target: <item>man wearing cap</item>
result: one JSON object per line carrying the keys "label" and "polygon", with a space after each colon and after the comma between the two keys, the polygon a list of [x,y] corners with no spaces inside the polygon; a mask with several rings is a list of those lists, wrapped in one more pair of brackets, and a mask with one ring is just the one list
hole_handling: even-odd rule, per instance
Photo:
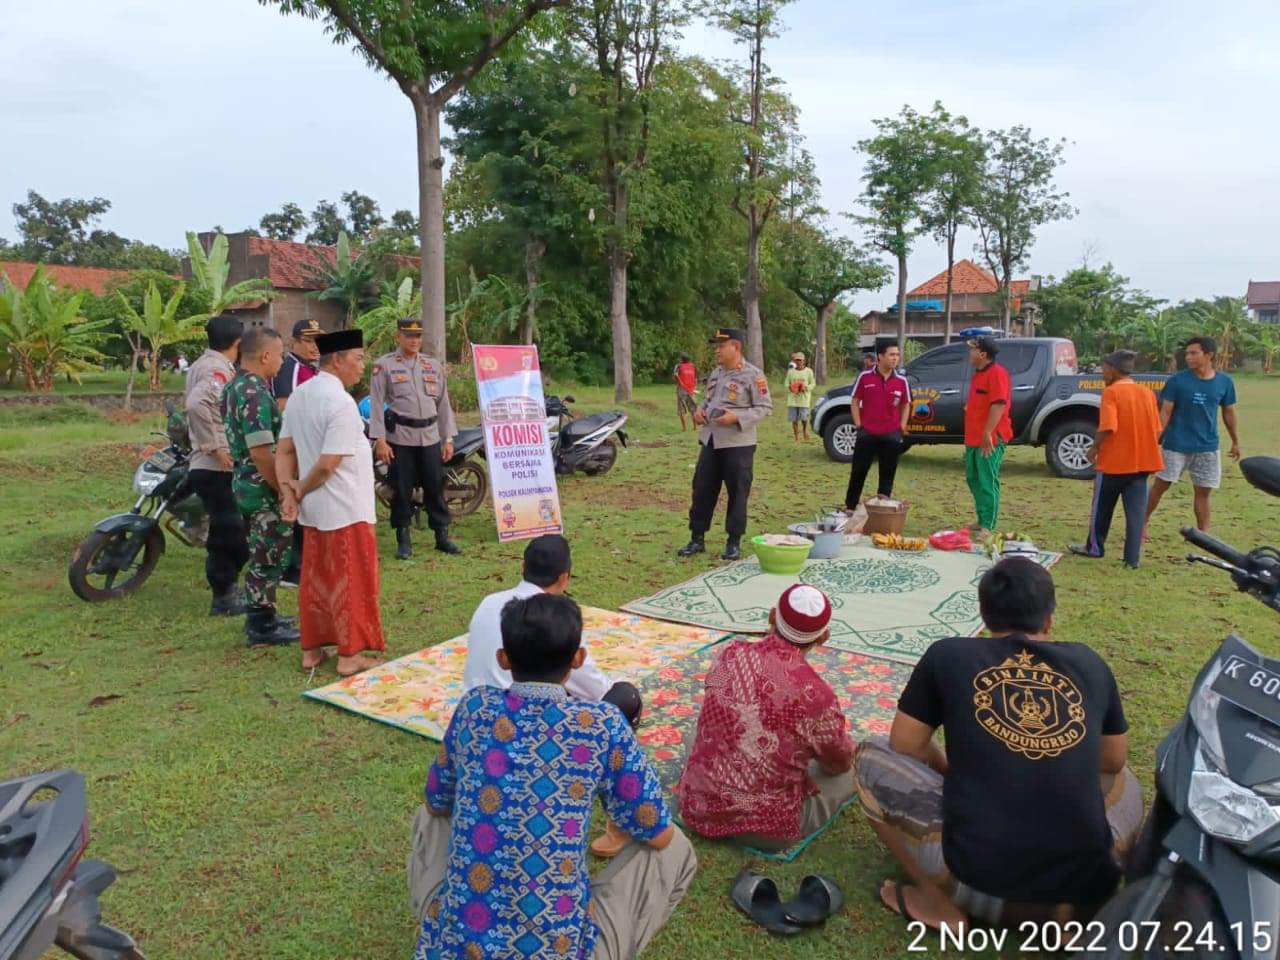
{"label": "man wearing cap", "polygon": [[727,543],[721,559],[736,560],[741,557],[740,540],[746,529],[748,500],[752,481],[758,422],[772,413],[772,401],[764,373],[743,359],[743,335],[740,329],[718,328],[710,339],[719,365],[707,378],[705,398],[692,417],[701,428],[699,438],[701,448],[693,480],[691,509],[689,514],[690,542],[677,553],[683,558],[705,552],[705,533],[709,529],[722,485],[727,490],[728,502],[726,521]]}
{"label": "man wearing cap", "polygon": [[377,665],[385,645],[379,606],[380,584],[376,536],[374,476],[362,419],[348,390],[364,377],[363,332],[356,328],[319,336],[320,373],[299,392],[285,411],[275,465],[281,492],[282,519],[302,524],[305,544],[299,602],[303,669],[314,669],[326,659],[328,648],[337,647],[339,675],[348,676]]}
{"label": "man wearing cap", "polygon": [[205,326],[209,346],[188,371],[185,387],[185,405],[192,445],[189,482],[204,506],[209,519],[206,565],[206,578],[213,595],[210,616],[240,615],[246,612],[244,601],[237,587],[240,572],[248,559],[248,548],[243,520],[232,490],[232,473],[234,462],[230,453],[222,415],[222,392],[233,378],[243,329],[242,322],[233,315],[221,314],[211,318]]}
{"label": "man wearing cap", "polygon": [[700,835],[713,839],[732,838],[764,850],[784,849],[824,827],[855,794],[852,766],[854,747],[836,693],[807,661],[808,653],[828,640],[832,607],[828,598],[814,586],[797,584],[785,590],[770,616],[771,633],[763,640],[733,640],[713,663],[705,679],[705,694],[690,754],[677,789],[683,823]]}
{"label": "man wearing cap", "polygon": [[[391,481],[394,489],[390,521],[397,534],[397,557],[403,561],[412,558],[411,528],[414,490],[421,489],[429,524],[435,535],[435,549],[452,556],[462,552],[449,538],[450,518],[444,496],[444,465],[453,457],[453,440],[457,431],[448,395],[444,366],[435,359],[421,355],[422,325],[418,318],[407,318],[397,321],[397,349],[375,361],[370,382],[370,409],[375,412],[369,419],[368,437],[375,440],[375,454],[382,463],[391,465]],[[376,415],[386,404],[386,416]]]}
{"label": "man wearing cap", "polygon": [[285,409],[290,398],[297,389],[316,375],[319,355],[316,339],[322,332],[320,324],[314,318],[297,321],[292,329],[291,352],[272,381],[272,391],[281,410]]}
{"label": "man wearing cap", "polygon": [[1010,416],[1011,396],[1011,381],[1007,370],[995,360],[999,351],[997,339],[985,336],[968,341],[970,362],[974,368],[965,408],[965,465],[966,479],[975,503],[978,525],[970,532],[974,540],[981,539],[997,529],[1000,501],[1000,471],[1007,444],[1013,438]]}
{"label": "man wearing cap", "polygon": [[788,418],[793,430],[793,439],[798,442],[802,437],[807,442],[809,438],[809,424],[813,390],[816,384],[813,370],[808,368],[805,354],[798,351],[791,356],[792,366],[786,374],[787,402]]}
{"label": "man wearing cap", "polygon": [[846,509],[852,512],[858,508],[871,464],[878,460],[878,496],[891,497],[912,404],[909,380],[899,371],[900,351],[895,342],[889,341],[877,346],[877,365],[860,373],[853,386],[851,397],[851,413],[857,433],[845,503]]}

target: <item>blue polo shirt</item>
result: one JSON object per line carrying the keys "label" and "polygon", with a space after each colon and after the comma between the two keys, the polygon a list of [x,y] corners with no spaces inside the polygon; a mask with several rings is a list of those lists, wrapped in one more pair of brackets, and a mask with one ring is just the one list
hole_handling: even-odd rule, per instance
{"label": "blue polo shirt", "polygon": [[1219,408],[1232,406],[1237,402],[1234,383],[1228,375],[1217,371],[1212,378],[1202,379],[1190,370],[1184,370],[1171,377],[1160,394],[1161,404],[1171,401],[1174,405],[1173,413],[1162,440],[1163,449],[1188,454],[1219,451],[1220,447],[1218,427]]}

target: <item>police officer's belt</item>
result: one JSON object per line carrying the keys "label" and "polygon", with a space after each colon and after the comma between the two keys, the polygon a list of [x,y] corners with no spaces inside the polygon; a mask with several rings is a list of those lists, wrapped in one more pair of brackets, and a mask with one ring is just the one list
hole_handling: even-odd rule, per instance
{"label": "police officer's belt", "polygon": [[437,421],[437,417],[433,417],[425,419],[415,419],[402,416],[391,411],[386,411],[385,424],[388,429],[394,431],[396,427],[402,425],[410,428],[421,429],[432,427]]}

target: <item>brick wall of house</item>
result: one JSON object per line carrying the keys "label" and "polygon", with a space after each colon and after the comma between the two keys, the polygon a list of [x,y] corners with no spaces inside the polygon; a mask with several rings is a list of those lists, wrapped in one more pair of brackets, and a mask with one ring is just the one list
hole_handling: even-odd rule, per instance
{"label": "brick wall of house", "polygon": [[241,309],[234,311],[247,326],[260,326],[273,325],[288,343],[294,324],[301,320],[316,319],[326,332],[342,329],[346,320],[345,310],[342,305],[334,301],[323,301],[307,296],[306,291],[284,290],[269,304],[262,304],[249,309]]}

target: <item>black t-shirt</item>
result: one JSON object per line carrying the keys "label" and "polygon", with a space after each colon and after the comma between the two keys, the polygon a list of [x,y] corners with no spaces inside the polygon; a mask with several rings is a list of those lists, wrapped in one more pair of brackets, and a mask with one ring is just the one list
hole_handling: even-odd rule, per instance
{"label": "black t-shirt", "polygon": [[1089,647],[1077,643],[1036,642],[1017,634],[1001,638],[949,638],[934,643],[920,660],[899,700],[899,710],[920,722],[945,729],[948,764],[943,796],[943,855],[955,878],[981,893],[1025,903],[1087,903],[1105,899],[1114,891],[1119,875],[1111,855],[1112,839],[1100,786],[1100,737],[1126,733],[1127,727],[1115,679],[1105,662]]}
{"label": "black t-shirt", "polygon": [[317,373],[316,367],[305,361],[300,359],[296,354],[290,353],[285,359],[279,371],[272,382],[272,394],[277,400],[287,398],[300,386]]}

